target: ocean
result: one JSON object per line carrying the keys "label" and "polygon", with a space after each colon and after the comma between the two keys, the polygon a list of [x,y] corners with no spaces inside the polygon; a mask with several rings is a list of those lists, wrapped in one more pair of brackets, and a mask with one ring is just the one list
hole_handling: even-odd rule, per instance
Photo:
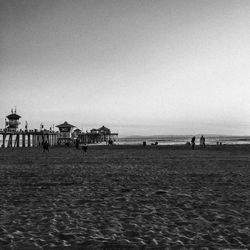
{"label": "ocean", "polygon": [[[158,142],[158,145],[183,145],[191,141],[192,136],[138,136],[132,137],[133,136],[129,137],[119,138],[119,140],[118,144],[124,145],[125,144],[130,144],[137,145],[142,144],[144,140],[149,145],[153,143]],[[250,144],[250,136],[208,136],[204,135],[206,142],[207,145],[215,145],[218,143],[222,143],[223,145],[228,144]],[[199,134],[197,137],[196,135],[196,144],[199,144],[200,136]]]}

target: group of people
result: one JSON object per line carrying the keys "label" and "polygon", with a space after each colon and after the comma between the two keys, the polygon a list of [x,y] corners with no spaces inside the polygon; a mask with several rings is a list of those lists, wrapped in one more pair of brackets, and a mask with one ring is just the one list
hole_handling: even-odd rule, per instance
{"label": "group of people", "polygon": [[[158,145],[158,141],[153,142],[155,143],[151,143],[151,146],[157,146]],[[142,145],[145,147],[146,147],[147,143],[146,141],[143,141]]]}
{"label": "group of people", "polygon": [[[78,139],[75,141],[75,145],[76,149],[79,149],[80,145],[82,150],[85,154],[86,153],[88,148],[86,144],[80,144],[80,141]],[[50,146],[48,142],[46,141],[42,143],[43,147],[43,152],[48,151],[49,153],[49,146]],[[202,135],[201,134],[200,141],[200,146],[203,148],[205,148],[206,144],[205,146],[205,137]],[[194,151],[195,148],[195,141],[196,139],[194,135],[191,140],[191,146]],[[156,143],[152,143],[151,145],[158,145],[158,142],[154,142]],[[144,148],[146,145],[146,141],[144,141],[143,144]],[[69,148],[69,144],[70,143],[66,144]],[[188,144],[190,145],[189,141]]]}
{"label": "group of people", "polygon": [[[203,148],[205,148],[205,137],[202,135],[201,134],[200,141],[200,146]],[[194,135],[191,140],[191,144],[193,151],[195,148],[195,139],[196,139]]]}
{"label": "group of people", "polygon": [[[80,144],[80,141],[77,139],[75,142],[75,146],[77,150],[78,148],[79,150],[80,146],[84,154],[85,152],[86,154],[88,147],[86,144]],[[42,142],[43,150],[44,153],[45,151],[49,152],[49,146],[50,146],[48,142],[46,141],[44,142]],[[68,141],[65,145],[68,147],[70,146],[70,144]]]}
{"label": "group of people", "polygon": [[86,144],[80,144],[80,140],[78,139],[76,139],[75,144],[76,149],[79,149],[81,146],[81,148],[84,154],[85,153],[86,153],[88,148]]}

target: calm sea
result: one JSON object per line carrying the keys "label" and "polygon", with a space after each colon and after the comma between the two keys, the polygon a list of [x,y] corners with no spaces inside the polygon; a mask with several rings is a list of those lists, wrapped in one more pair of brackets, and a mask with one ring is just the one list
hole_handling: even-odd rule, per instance
{"label": "calm sea", "polygon": [[[138,144],[142,144],[143,141],[146,141],[147,144],[158,142],[158,145],[183,145],[191,141],[192,136],[153,136],[151,137],[132,137],[120,138],[119,140],[119,144],[131,144],[135,145]],[[217,143],[228,144],[250,144],[250,136],[205,136],[207,146],[208,145],[216,145]],[[199,143],[200,136],[196,136],[196,144],[200,144]]]}

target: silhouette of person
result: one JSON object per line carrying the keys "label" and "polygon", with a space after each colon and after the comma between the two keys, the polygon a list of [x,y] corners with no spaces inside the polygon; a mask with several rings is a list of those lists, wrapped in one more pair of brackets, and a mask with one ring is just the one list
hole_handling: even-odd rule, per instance
{"label": "silhouette of person", "polygon": [[82,146],[83,153],[86,153],[88,148],[88,145],[87,147],[86,143],[83,145]]}
{"label": "silhouette of person", "polygon": [[194,150],[195,146],[195,136],[193,136],[191,140],[192,149]]}
{"label": "silhouette of person", "polygon": [[43,152],[45,152],[47,150],[49,153],[49,144],[46,140],[43,144]]}
{"label": "silhouette of person", "polygon": [[78,138],[77,138],[75,143],[76,149],[79,149],[79,143],[80,143]]}
{"label": "silhouette of person", "polygon": [[204,148],[205,148],[205,137],[202,135],[200,138],[200,146]]}

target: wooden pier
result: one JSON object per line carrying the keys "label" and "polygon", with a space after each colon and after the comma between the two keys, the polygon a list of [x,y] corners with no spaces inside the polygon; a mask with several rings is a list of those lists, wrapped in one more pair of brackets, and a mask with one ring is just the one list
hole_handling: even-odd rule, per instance
{"label": "wooden pier", "polygon": [[57,145],[58,133],[53,131],[44,130],[44,131],[31,130],[27,131],[21,131],[23,130],[17,131],[11,131],[3,130],[1,131],[0,132],[0,141],[2,141],[2,145],[1,146],[2,148],[9,147],[36,147],[41,145],[46,141],[52,146]]}
{"label": "wooden pier", "polygon": [[105,142],[109,145],[118,140],[118,133],[111,133],[111,130],[103,126],[98,129],[93,129],[89,132],[83,133],[81,130],[77,129],[72,134],[72,131],[75,126],[68,123],[66,121],[62,124],[55,126],[59,128],[59,132],[55,132],[51,127],[50,130],[43,129],[43,124],[41,124],[40,130],[35,129],[33,130],[28,130],[28,124],[26,120],[25,125],[25,130],[18,130],[20,116],[16,112],[16,108],[13,112],[13,108],[10,115],[6,116],[8,120],[5,120],[5,129],[0,129],[0,148],[11,147],[36,147],[42,145],[44,142],[48,142],[50,146],[61,145],[66,145],[75,144],[77,139],[81,143],[87,144],[91,144]]}

